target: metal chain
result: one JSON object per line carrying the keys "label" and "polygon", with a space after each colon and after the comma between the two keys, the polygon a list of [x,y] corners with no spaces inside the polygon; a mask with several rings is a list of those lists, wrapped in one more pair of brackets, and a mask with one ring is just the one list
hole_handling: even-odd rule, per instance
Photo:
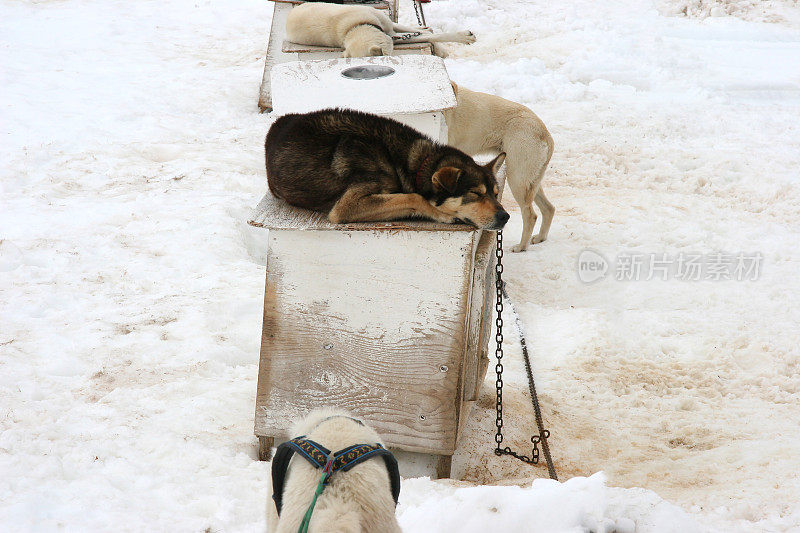
{"label": "metal chain", "polygon": [[418,26],[425,27],[427,26],[425,21],[424,12],[421,4],[419,0],[413,0],[413,3],[416,17],[418,22]]}
{"label": "metal chain", "polygon": [[[550,477],[557,480],[557,476],[552,461],[547,440],[551,433],[543,427],[543,421],[535,388],[526,342],[519,317],[516,313],[506,291],[502,278],[503,268],[502,259],[503,255],[502,238],[502,231],[498,231],[497,235],[495,275],[496,299],[496,364],[496,423],[497,431],[495,436],[496,446],[494,452],[496,456],[508,455],[516,458],[528,464],[538,464],[540,454],[538,444],[542,445]],[[528,380],[529,388],[539,434],[531,436],[532,450],[530,457],[516,452],[507,446],[502,447],[504,437],[502,432],[503,424],[503,382],[502,378],[503,368],[502,360],[503,356],[503,322],[504,296],[508,301],[520,335],[520,339]]]}
{"label": "metal chain", "polygon": [[422,32],[407,32],[409,33],[399,34],[393,36],[393,41],[395,42],[399,42],[413,38],[422,35]]}

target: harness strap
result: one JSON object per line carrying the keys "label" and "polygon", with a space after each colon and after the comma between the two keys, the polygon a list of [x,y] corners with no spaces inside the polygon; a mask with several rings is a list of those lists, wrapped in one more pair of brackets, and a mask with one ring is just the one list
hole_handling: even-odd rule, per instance
{"label": "harness strap", "polygon": [[398,501],[400,490],[400,480],[398,464],[396,459],[391,452],[379,444],[356,444],[331,454],[330,450],[316,442],[302,436],[285,442],[278,446],[272,462],[272,476],[273,492],[272,496],[279,516],[282,509],[282,494],[289,463],[293,455],[297,453],[316,468],[325,470],[330,469],[330,473],[324,479],[324,484],[328,483],[332,475],[338,471],[347,471],[362,462],[373,457],[379,456],[383,458],[389,474],[391,492],[396,505]]}
{"label": "harness strap", "polygon": [[319,496],[323,491],[331,474],[332,458],[329,458],[326,464],[323,468],[323,473],[317,486],[311,503],[308,508],[301,523],[298,533],[307,533],[315,505]]}
{"label": "harness strap", "polygon": [[346,32],[345,36],[355,29],[362,26],[370,26],[379,30],[380,32],[385,33],[383,29],[384,28],[382,28],[376,24],[370,23],[362,23],[356,25],[351,28]]}

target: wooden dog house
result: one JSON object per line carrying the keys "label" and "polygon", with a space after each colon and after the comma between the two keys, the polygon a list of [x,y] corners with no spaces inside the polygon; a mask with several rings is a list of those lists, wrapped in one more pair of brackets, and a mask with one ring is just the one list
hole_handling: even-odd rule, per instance
{"label": "wooden dog house", "polygon": [[[295,6],[304,2],[300,0],[272,0],[274,4],[274,9],[268,43],[264,70],[259,97],[259,107],[262,112],[272,111],[272,88],[275,84],[270,81],[271,69],[278,64],[293,61],[304,60],[334,59],[341,57],[343,50],[339,48],[332,48],[303,45],[290,42],[285,39],[285,30],[286,20],[290,11]],[[353,4],[364,5],[386,11],[392,20],[397,22],[398,7],[397,0],[377,0],[365,3],[345,0],[344,4]],[[428,43],[414,43],[410,44],[396,43],[394,49],[394,55],[420,54],[427,55],[432,54],[432,46]]]}
{"label": "wooden dog house", "polygon": [[[449,477],[450,459],[485,374],[494,299],[493,271],[495,234],[469,226],[417,221],[331,225],[323,215],[291,207],[267,193],[252,215],[251,225],[269,228],[263,326],[255,420],[262,458],[267,458],[275,438],[287,439],[291,421],[322,405],[342,407],[365,419],[382,435],[391,449],[438,455],[437,475]],[[305,112],[328,107],[346,107],[393,117],[414,126],[436,139],[446,140],[446,128],[441,111],[456,104],[443,62],[434,56],[405,56],[308,62],[279,65],[272,70],[276,113]],[[378,79],[349,79],[341,75],[344,69],[368,65],[394,68],[395,74]],[[397,98],[380,98],[391,93]]]}

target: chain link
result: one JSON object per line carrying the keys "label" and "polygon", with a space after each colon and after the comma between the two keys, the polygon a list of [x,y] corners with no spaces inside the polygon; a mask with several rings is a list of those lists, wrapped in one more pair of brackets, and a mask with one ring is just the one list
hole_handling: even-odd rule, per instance
{"label": "chain link", "polygon": [[503,441],[502,426],[503,428],[503,414],[502,410],[503,404],[503,383],[502,378],[503,366],[502,362],[503,354],[503,322],[502,313],[503,309],[502,290],[502,275],[503,269],[502,258],[503,254],[502,241],[502,231],[497,231],[497,243],[495,252],[496,258],[495,272],[496,298],[495,310],[496,312],[496,364],[495,368],[496,374],[496,431],[495,439],[497,446],[495,450],[496,455],[502,455],[501,445]]}
{"label": "chain link", "polygon": [[393,37],[393,41],[396,42],[400,42],[422,35],[422,32],[407,32],[409,33],[398,34],[394,36]]}
{"label": "chain link", "polygon": [[495,437],[496,447],[494,451],[496,456],[508,455],[528,464],[538,464],[540,455],[539,444],[544,447],[550,478],[557,479],[547,444],[550,432],[542,428],[542,420],[534,385],[524,335],[520,336],[528,377],[531,396],[540,433],[531,437],[532,449],[530,457],[526,455],[517,453],[507,446],[502,446],[504,438],[502,431],[503,427],[503,355],[503,321],[504,297],[508,297],[506,293],[504,283],[502,279],[503,267],[502,261],[503,255],[502,238],[502,231],[498,231],[497,234],[495,275],[496,301],[495,307],[496,313],[496,349],[495,353],[497,361],[495,368],[496,374],[496,425],[497,431]]}

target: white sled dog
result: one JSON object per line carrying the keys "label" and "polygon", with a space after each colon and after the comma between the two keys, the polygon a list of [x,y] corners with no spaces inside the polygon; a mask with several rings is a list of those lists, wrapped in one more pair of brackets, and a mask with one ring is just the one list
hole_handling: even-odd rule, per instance
{"label": "white sled dog", "polygon": [[[443,111],[448,128],[448,143],[471,156],[483,153],[506,152],[506,178],[512,193],[521,210],[523,221],[521,242],[511,249],[515,252],[526,251],[529,242],[535,244],[546,240],[555,211],[554,207],[546,197],[542,188],[542,179],[553,152],[554,143],[546,127],[536,114],[523,105],[492,95],[469,90],[452,83],[457,99],[457,107]],[[531,237],[538,217],[532,207],[534,201],[542,213],[542,223],[537,236]]]}
{"label": "white sled dog", "polygon": [[[396,497],[399,493],[400,479],[393,456],[384,451],[392,459],[371,455],[348,469],[336,470],[318,498],[312,512],[308,530],[311,533],[352,533],[371,532],[402,533],[395,514]],[[280,453],[285,443],[279,447],[273,460],[272,477],[268,491],[267,511],[268,531],[272,533],[297,533],[321,479],[322,470],[313,466],[301,453]],[[292,428],[292,436],[304,436],[306,440],[335,452],[345,450],[360,444],[384,444],[375,431],[343,410],[325,408],[314,410]],[[275,499],[275,479],[280,476],[282,484],[280,502]],[[393,474],[388,467],[390,460],[394,463]],[[275,467],[282,462],[283,468]]]}
{"label": "white sled dog", "polygon": [[470,44],[476,41],[475,36],[469,31],[434,34],[425,29],[408,27],[394,23],[387,15],[376,9],[368,6],[346,5],[317,2],[306,2],[291,9],[286,22],[286,36],[289,41],[300,44],[344,48],[343,58],[391,55],[393,50],[393,37],[399,33],[423,31],[421,35],[402,40],[403,43],[422,43],[456,42]]}

